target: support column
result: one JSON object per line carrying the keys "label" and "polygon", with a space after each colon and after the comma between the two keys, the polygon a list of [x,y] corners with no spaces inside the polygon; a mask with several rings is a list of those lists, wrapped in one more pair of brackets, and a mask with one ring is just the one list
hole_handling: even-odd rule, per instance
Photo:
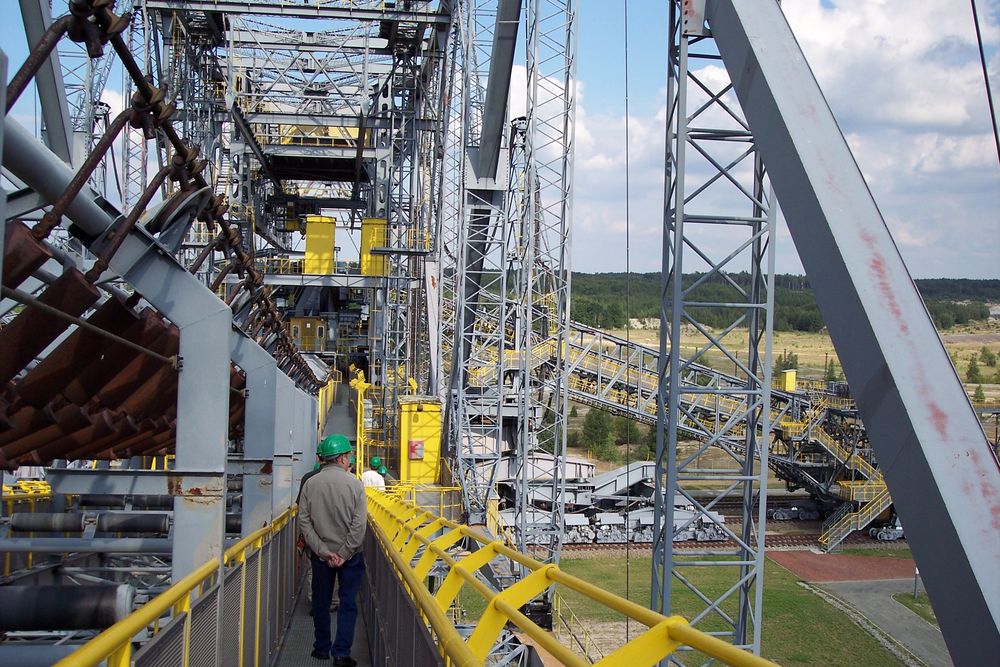
{"label": "support column", "polygon": [[[110,270],[119,275],[180,329],[180,355],[183,365],[178,382],[178,407],[175,469],[167,473],[167,491],[175,497],[175,524],[173,574],[175,582],[210,559],[220,558],[223,550],[225,502],[225,468],[228,439],[229,382],[231,315],[229,307],[158,245],[140,225],[131,230],[110,262]],[[61,196],[75,173],[9,116],[4,119],[3,166],[50,202]],[[92,252],[100,253],[104,234],[111,226],[117,214],[103,199],[99,204],[87,189],[74,199],[65,216],[85,235],[95,240],[88,244]]]}
{"label": "support column", "polygon": [[706,17],[782,205],[785,218],[848,380],[932,603],[955,665],[993,664],[1000,653],[1000,492],[1000,466],[882,216],[781,10],[772,0],[718,1],[707,3]]}
{"label": "support column", "polygon": [[246,399],[244,451],[242,456],[243,476],[242,534],[246,535],[261,527],[273,519],[273,462],[278,435],[276,418],[277,400],[277,368],[275,359],[253,341],[234,329],[231,334],[231,348],[232,360],[245,371],[248,395]]}
{"label": "support column", "polygon": [[[72,125],[57,48],[53,50],[36,75],[34,81],[37,88],[41,111],[45,125],[45,142],[52,152],[67,164],[72,164]],[[50,3],[44,0],[20,0],[21,13],[29,50],[39,41],[52,22],[51,16]]]}
{"label": "support column", "polygon": [[275,415],[275,433],[272,488],[272,513],[275,517],[294,503],[298,487],[294,485],[295,474],[292,441],[292,414],[294,385],[290,379],[282,373],[278,373],[276,377],[277,383],[277,395]]}

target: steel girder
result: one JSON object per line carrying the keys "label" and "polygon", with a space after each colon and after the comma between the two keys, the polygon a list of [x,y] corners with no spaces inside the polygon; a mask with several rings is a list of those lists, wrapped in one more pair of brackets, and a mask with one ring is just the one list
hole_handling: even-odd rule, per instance
{"label": "steel girder", "polygon": [[[73,128],[60,63],[59,53],[54,49],[35,77],[42,115],[45,122],[45,140],[48,147],[61,159],[69,165],[73,160]],[[52,22],[50,4],[43,0],[20,0],[21,12],[29,48],[39,41]]]}
{"label": "steel girder", "polygon": [[[128,281],[180,329],[180,354],[187,366],[178,379],[177,462],[179,471],[207,476],[203,484],[179,485],[173,490],[175,495],[174,574],[180,577],[221,554],[224,531],[224,480],[228,427],[229,377],[229,334],[232,320],[229,308],[194,277],[172,259],[140,228],[135,228],[128,236],[110,262],[111,269]],[[4,122],[4,164],[19,178],[51,201],[57,198],[75,175],[70,169],[8,116]],[[69,207],[66,216],[86,234],[99,239],[111,226],[117,216],[85,194],[80,194]]]}
{"label": "steel girder", "polygon": [[855,397],[938,618],[952,657],[957,665],[978,665],[996,661],[1000,646],[1000,467],[898,250],[842,134],[778,5],[771,0],[709,1],[706,18],[767,165],[795,243]]}

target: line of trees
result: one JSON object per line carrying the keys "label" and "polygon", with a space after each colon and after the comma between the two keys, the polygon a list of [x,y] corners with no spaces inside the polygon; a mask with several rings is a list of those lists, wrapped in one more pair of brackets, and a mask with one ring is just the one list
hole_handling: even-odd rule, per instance
{"label": "line of trees", "polygon": [[[660,273],[600,273],[596,274],[574,273],[573,278],[572,314],[573,319],[592,326],[607,328],[620,328],[626,325],[626,305],[629,317],[636,319],[658,318],[660,314]],[[990,317],[986,301],[1000,301],[1000,280],[930,279],[916,281],[937,327],[943,329]],[[824,325],[807,277],[783,274],[775,277],[774,314],[774,329],[780,331],[819,331]],[[709,302],[739,302],[744,300],[739,289],[719,276],[713,276],[688,295],[689,300]],[[692,308],[690,314],[699,322],[717,329],[728,326],[739,313],[729,308]],[[728,276],[741,288],[749,287],[749,274],[743,273]],[[686,288],[701,278],[703,274],[692,274],[682,279]]]}

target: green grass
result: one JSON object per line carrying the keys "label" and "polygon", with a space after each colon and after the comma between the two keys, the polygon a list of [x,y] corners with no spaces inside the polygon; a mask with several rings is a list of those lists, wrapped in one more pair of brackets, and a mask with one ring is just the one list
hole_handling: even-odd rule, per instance
{"label": "green grass", "polygon": [[918,593],[916,600],[911,593],[898,593],[891,596],[895,600],[915,613],[929,623],[938,628],[938,623],[930,603],[929,599],[925,593]]}
{"label": "green grass", "polygon": [[872,548],[856,547],[854,548],[846,548],[839,552],[845,555],[881,557],[899,559],[913,559],[913,554],[909,547],[899,548]]}
{"label": "green grass", "polygon": [[[874,667],[895,666],[902,664],[870,636],[821,599],[799,585],[791,573],[769,560],[766,564],[762,655],[785,666],[814,666],[838,664],[863,664]],[[632,557],[628,569],[629,589],[626,597],[626,566],[621,558],[562,560],[561,569],[644,606],[649,606],[650,557]],[[733,568],[719,566],[708,568],[689,568],[683,574],[711,596],[719,596],[735,580]],[[560,588],[559,592],[581,619],[602,622],[623,620],[621,616],[571,591]],[[689,618],[704,607],[695,595],[675,579],[672,592],[675,612]],[[697,625],[702,630],[722,629],[722,623],[710,617]],[[730,613],[734,610],[736,599],[723,606]]]}

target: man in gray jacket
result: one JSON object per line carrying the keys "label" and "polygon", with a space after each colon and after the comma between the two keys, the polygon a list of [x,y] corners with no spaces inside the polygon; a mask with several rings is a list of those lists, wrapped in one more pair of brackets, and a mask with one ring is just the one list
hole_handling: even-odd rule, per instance
{"label": "man in gray jacket", "polygon": [[[367,511],[364,487],[349,471],[352,446],[344,435],[336,434],[323,439],[316,451],[323,468],[302,485],[299,509],[300,529],[311,552],[312,575],[312,607],[315,637],[312,657],[323,660],[333,657],[333,664],[339,667],[353,667],[358,663],[350,656],[357,616],[357,596],[365,571],[362,545],[366,529]],[[330,603],[335,582],[339,577],[339,602],[336,637],[331,644]]]}

